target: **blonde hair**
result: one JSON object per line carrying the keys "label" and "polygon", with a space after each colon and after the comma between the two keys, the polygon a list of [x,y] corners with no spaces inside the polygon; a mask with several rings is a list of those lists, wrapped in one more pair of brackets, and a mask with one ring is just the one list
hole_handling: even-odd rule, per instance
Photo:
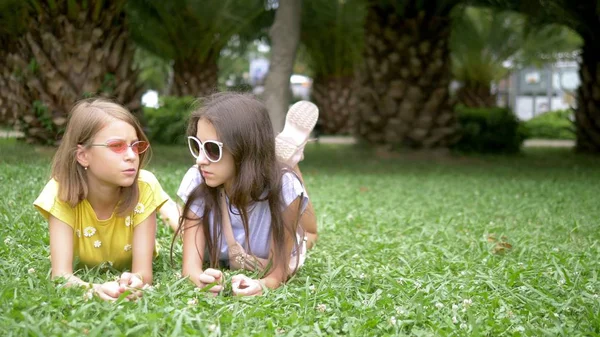
{"label": "blonde hair", "polygon": [[[148,141],[137,119],[124,107],[107,99],[99,98],[93,98],[80,101],[72,108],[69,114],[69,119],[64,136],[53,159],[51,176],[58,182],[58,198],[62,201],[67,203],[74,208],[78,203],[87,198],[89,190],[85,169],[77,162],[77,155],[78,145],[89,147],[97,133],[114,119],[121,120],[133,126],[140,141]],[[139,169],[132,186],[121,188],[121,196],[117,210],[118,215],[124,215],[132,211],[138,202],[139,192],[137,183],[139,174]],[[140,169],[146,162],[149,150],[139,155]]]}

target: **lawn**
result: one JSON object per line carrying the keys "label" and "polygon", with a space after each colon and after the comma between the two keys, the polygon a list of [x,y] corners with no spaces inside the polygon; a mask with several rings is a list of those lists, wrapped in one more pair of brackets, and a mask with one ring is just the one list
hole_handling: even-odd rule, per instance
{"label": "lawn", "polygon": [[[49,278],[47,225],[31,205],[48,178],[52,149],[35,148],[4,139],[0,143],[0,189],[0,335],[146,336],[293,335],[342,335],[365,336],[398,335],[433,336],[600,336],[600,206],[600,158],[577,156],[564,149],[529,149],[519,156],[426,156],[415,154],[377,156],[365,148],[337,145],[310,145],[302,166],[307,186],[320,220],[320,239],[303,269],[284,287],[257,298],[233,298],[228,291],[215,299],[195,290],[189,281],[179,278],[181,244],[175,244],[173,266],[168,255],[172,234],[161,222],[158,237],[162,250],[155,262],[155,285],[137,302],[106,303],[96,299],[86,300],[83,290],[58,288]],[[172,196],[192,159],[185,148],[156,147],[149,167]],[[85,280],[113,278],[115,274],[104,269],[78,272]]]}

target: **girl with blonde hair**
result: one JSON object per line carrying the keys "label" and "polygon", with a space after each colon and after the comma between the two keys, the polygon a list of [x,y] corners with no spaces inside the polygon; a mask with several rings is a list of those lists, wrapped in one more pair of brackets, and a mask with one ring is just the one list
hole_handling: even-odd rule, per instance
{"label": "girl with blonde hair", "polygon": [[[89,287],[103,300],[115,300],[128,289],[134,290],[130,297],[141,296],[140,289],[153,280],[152,263],[155,255],[156,211],[169,199],[153,174],[142,169],[147,159],[149,143],[147,138],[135,117],[125,108],[109,100],[96,98],[81,101],[71,110],[66,131],[53,160],[51,178],[33,204],[48,221],[49,227],[52,278],[63,277],[67,280],[66,286],[77,285]],[[92,267],[105,264],[120,270],[128,270],[121,274],[118,280],[101,283],[89,283],[74,275],[74,261],[79,266]]]}

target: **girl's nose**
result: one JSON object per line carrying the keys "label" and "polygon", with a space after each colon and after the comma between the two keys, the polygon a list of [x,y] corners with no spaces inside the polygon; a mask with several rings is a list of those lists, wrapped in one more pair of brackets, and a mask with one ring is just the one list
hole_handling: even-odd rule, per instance
{"label": "girl's nose", "polygon": [[210,164],[210,162],[207,158],[202,149],[200,149],[198,157],[196,159],[196,164],[200,166],[200,165],[204,166]]}
{"label": "girl's nose", "polygon": [[132,147],[127,147],[125,154],[126,158],[126,159],[131,160],[135,159],[137,155],[133,150]]}

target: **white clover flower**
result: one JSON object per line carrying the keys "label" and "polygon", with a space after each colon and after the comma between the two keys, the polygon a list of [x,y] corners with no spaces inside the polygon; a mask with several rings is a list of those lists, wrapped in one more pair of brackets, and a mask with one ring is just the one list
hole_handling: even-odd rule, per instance
{"label": "white clover flower", "polygon": [[12,243],[13,243],[13,241],[11,237],[9,236],[5,238],[4,243],[4,244],[9,245]]}
{"label": "white clover flower", "polygon": [[275,331],[276,331],[276,334],[283,334],[287,331],[285,329],[277,327]]}
{"label": "white clover flower", "polygon": [[144,213],[145,209],[145,207],[142,203],[138,203],[135,208],[133,213],[140,214]]}
{"label": "white clover flower", "polygon": [[454,311],[458,310],[458,305],[454,304],[452,306],[452,310]]}
{"label": "white clover flower", "polygon": [[391,318],[390,316],[390,321],[391,325],[396,325],[397,320],[396,319],[393,315]]}
{"label": "white clover flower", "polygon": [[90,237],[94,235],[96,233],[96,229],[93,227],[89,226],[89,227],[84,228],[83,232],[85,237]]}
{"label": "white clover flower", "polygon": [[125,226],[129,227],[131,224],[131,217],[129,216],[127,216],[125,220]]}
{"label": "white clover flower", "polygon": [[130,244],[126,244],[124,247],[124,251],[130,251],[132,249],[132,245]]}
{"label": "white clover flower", "polygon": [[29,270],[28,268],[28,273],[31,274],[35,273],[35,269],[34,268],[30,268]]}
{"label": "white clover flower", "polygon": [[456,316],[453,316],[452,319],[453,324],[457,324],[458,322],[458,320]]}
{"label": "white clover flower", "polygon": [[91,289],[87,291],[83,294],[83,296],[84,300],[87,301],[92,299],[93,297],[93,290]]}
{"label": "white clover flower", "polygon": [[192,298],[194,299],[190,299],[187,303],[189,305],[197,305],[198,302],[196,298]]}
{"label": "white clover flower", "polygon": [[438,302],[435,304],[436,308],[440,309],[444,307],[444,305],[442,303]]}
{"label": "white clover flower", "polygon": [[470,299],[464,299],[463,302],[463,306],[468,307],[472,305],[472,300]]}
{"label": "white clover flower", "polygon": [[96,240],[94,243],[94,247],[96,248],[100,248],[102,244],[103,243],[99,240]]}
{"label": "white clover flower", "polygon": [[395,310],[396,311],[398,315],[405,315],[408,313],[401,307],[396,307]]}
{"label": "white clover flower", "polygon": [[313,292],[315,291],[315,286],[314,285],[310,285],[309,288],[310,291]]}
{"label": "white clover flower", "polygon": [[360,279],[364,279],[365,278],[365,274],[363,273],[362,272],[359,276]]}
{"label": "white clover flower", "polygon": [[326,309],[326,305],[324,304],[318,304],[316,308],[317,310],[321,312],[325,312]]}
{"label": "white clover flower", "polygon": [[467,324],[463,323],[461,323],[460,326],[461,329],[467,329]]}

